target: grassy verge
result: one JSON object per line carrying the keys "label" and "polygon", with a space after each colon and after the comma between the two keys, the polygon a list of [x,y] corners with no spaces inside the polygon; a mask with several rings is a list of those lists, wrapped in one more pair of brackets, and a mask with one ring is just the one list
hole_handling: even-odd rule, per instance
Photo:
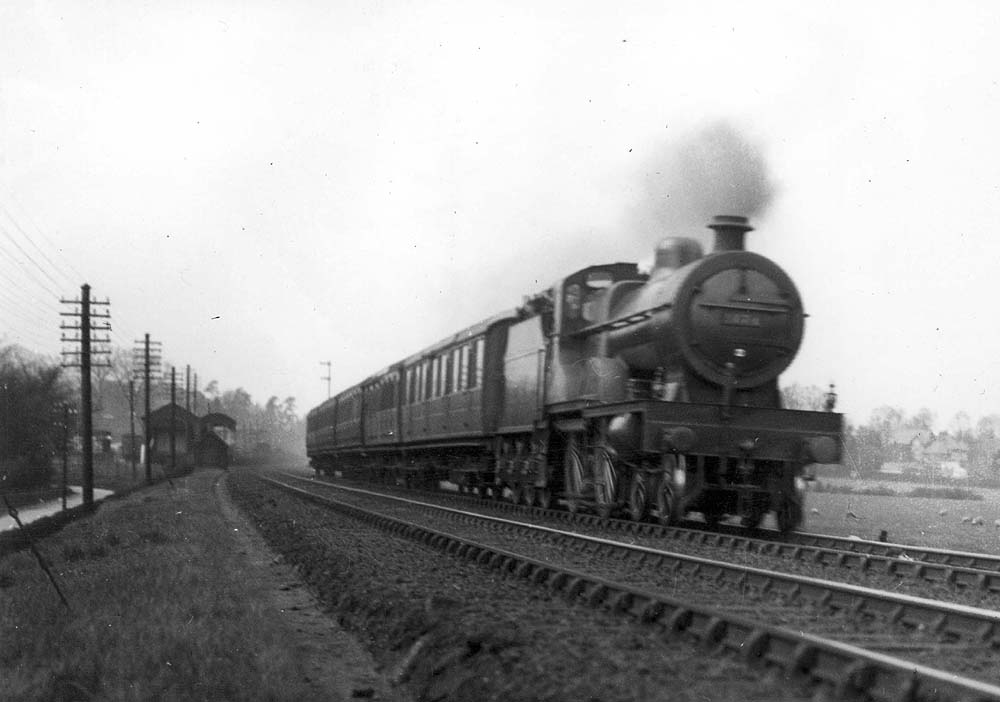
{"label": "grassy verge", "polygon": [[212,494],[213,473],[199,473],[132,494],[126,499],[105,504],[93,517],[73,524],[39,544],[72,608],[67,611],[31,554],[25,550],[0,560],[0,673],[7,700],[99,700],[290,699],[307,697],[298,663],[291,656],[287,632],[269,612],[266,596],[255,584]]}

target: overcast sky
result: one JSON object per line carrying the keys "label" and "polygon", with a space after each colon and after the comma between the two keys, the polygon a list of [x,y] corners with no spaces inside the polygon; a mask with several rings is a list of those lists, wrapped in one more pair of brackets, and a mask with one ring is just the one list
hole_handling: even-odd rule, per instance
{"label": "overcast sky", "polygon": [[702,202],[707,215],[685,207],[676,161],[692,145],[721,130],[763,167],[773,197],[755,213],[747,247],[775,259],[795,279],[809,314],[804,345],[782,382],[837,386],[843,412],[861,422],[879,405],[932,409],[943,429],[959,409],[977,417],[1000,412],[1000,333],[996,324],[1000,250],[1000,4],[989,2],[529,2],[74,2],[0,2],[0,335],[41,352],[59,353],[59,296],[76,297],[83,281],[110,304],[116,343],[127,348],[146,331],[163,343],[163,358],[230,389],[244,386],[257,401],[293,395],[303,412],[327,397],[321,361],[331,360],[337,390],[594,262],[643,260],[663,235],[704,236],[703,223],[730,203]]}

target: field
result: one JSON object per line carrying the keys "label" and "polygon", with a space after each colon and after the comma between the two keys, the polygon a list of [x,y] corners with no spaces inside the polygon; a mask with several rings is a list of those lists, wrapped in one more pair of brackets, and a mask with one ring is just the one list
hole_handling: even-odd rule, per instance
{"label": "field", "polygon": [[[835,489],[852,490],[856,492],[809,492],[806,501],[805,531],[846,536],[854,535],[864,539],[877,539],[882,529],[888,532],[888,541],[941,548],[1000,554],[1000,529],[994,523],[1000,519],[1000,489],[970,488],[971,492],[983,499],[951,499],[907,496],[909,492],[921,486],[899,483],[880,486],[877,482],[844,481],[831,486]],[[874,495],[857,493],[867,490],[877,491],[884,486],[897,495]],[[975,519],[983,524],[972,524]],[[824,480],[825,484],[835,482]]]}

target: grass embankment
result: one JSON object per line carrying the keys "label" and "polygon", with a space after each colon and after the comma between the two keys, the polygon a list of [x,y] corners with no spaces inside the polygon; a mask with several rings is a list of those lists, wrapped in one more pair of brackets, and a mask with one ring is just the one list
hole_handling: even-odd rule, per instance
{"label": "grass embankment", "polygon": [[105,504],[93,517],[71,524],[39,545],[71,607],[67,611],[31,553],[23,550],[0,561],[0,698],[23,700],[193,700],[291,699],[307,697],[298,663],[291,656],[287,632],[268,610],[267,597],[255,584],[212,491],[214,472],[199,472]]}
{"label": "grass embankment", "polygon": [[877,539],[884,529],[888,541],[931,547],[1000,554],[1000,527],[996,523],[1000,518],[1000,491],[976,487],[973,498],[959,499],[949,490],[933,490],[928,494],[920,492],[919,486],[911,488],[901,487],[898,492],[887,495],[878,490],[879,486],[859,484],[853,491],[810,491],[806,497],[807,514],[804,529],[808,531],[844,535],[854,535],[868,539]]}

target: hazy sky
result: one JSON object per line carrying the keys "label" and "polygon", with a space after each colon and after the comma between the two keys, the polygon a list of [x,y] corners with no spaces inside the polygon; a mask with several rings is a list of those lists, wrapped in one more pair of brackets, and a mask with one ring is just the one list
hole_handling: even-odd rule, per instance
{"label": "hazy sky", "polygon": [[975,417],[1000,412],[1000,344],[995,301],[1000,268],[1000,3],[978,2],[481,2],[28,2],[5,0],[0,10],[0,336],[46,353],[59,353],[59,296],[75,297],[84,281],[110,303],[116,343],[127,348],[146,331],[163,343],[164,358],[226,388],[245,387],[257,400],[294,395],[303,411],[327,397],[321,361],[332,361],[335,391],[467,325],[512,306],[575,269],[595,262],[649,259],[654,242],[666,235],[703,235],[704,218],[685,210],[676,186],[677,155],[712,129],[730,130],[763,162],[774,193],[768,208],[754,216],[747,246],[776,260],[797,282],[809,315],[804,346],[783,381],[822,385],[836,381],[843,411],[862,422],[876,406],[929,407],[944,428],[958,409]]}

